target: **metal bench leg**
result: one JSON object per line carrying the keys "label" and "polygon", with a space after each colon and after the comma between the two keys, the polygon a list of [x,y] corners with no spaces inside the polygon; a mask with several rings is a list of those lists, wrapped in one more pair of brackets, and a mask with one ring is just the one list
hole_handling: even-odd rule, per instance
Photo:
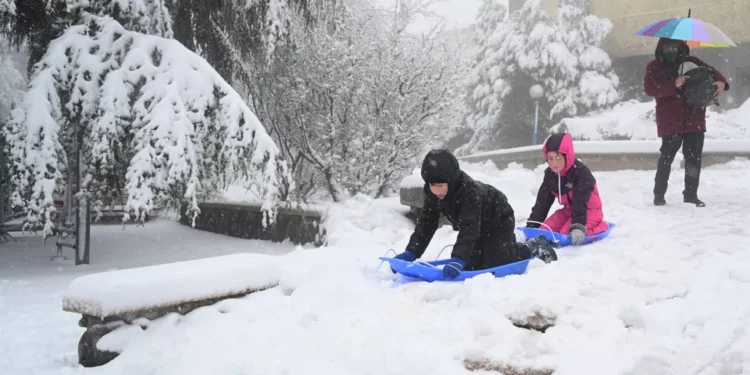
{"label": "metal bench leg", "polygon": [[79,364],[85,367],[96,367],[106,364],[118,356],[120,353],[99,350],[96,346],[99,340],[104,336],[115,329],[125,324],[125,322],[101,323],[99,319],[94,318],[84,315],[78,325],[87,328],[79,340],[78,349]]}
{"label": "metal bench leg", "polygon": [[3,243],[3,240],[5,240],[5,242],[10,242],[11,238],[14,242],[18,242],[16,238],[14,236],[10,235],[10,233],[3,229],[0,229],[0,243]]}

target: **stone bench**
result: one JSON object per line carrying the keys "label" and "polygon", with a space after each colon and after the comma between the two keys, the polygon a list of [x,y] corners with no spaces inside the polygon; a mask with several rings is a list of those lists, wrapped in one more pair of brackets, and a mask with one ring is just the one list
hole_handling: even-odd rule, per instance
{"label": "stone bench", "polygon": [[186,314],[197,308],[213,304],[224,299],[236,298],[278,286],[279,266],[278,257],[259,254],[235,254],[217,257],[92,274],[73,279],[62,303],[64,311],[81,314],[79,326],[86,328],[78,344],[79,363],[85,367],[101,366],[115,358],[119,353],[98,349],[97,344],[101,338],[113,330],[128,325],[136,325],[144,329],[143,323],[171,313]]}

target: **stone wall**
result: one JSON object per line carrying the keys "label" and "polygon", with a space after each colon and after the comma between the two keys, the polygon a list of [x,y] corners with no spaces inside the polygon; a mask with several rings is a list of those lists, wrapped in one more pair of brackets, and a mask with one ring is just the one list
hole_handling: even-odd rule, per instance
{"label": "stone wall", "polygon": [[[263,214],[260,205],[252,204],[221,202],[199,203],[200,213],[196,219],[194,228],[239,238],[265,240],[276,242],[282,242],[287,240],[297,245],[312,244],[319,246],[325,244],[325,232],[321,227],[322,214],[313,210],[285,208],[279,208],[276,223],[264,229],[262,225]],[[192,225],[192,219],[184,215],[185,207],[183,207],[180,222],[186,225]]]}

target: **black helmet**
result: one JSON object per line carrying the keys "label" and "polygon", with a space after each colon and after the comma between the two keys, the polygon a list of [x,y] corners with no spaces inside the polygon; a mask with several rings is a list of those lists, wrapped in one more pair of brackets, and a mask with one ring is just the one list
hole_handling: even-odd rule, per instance
{"label": "black helmet", "polygon": [[688,77],[681,89],[681,95],[691,108],[705,108],[715,102],[716,87],[714,86],[715,78],[714,71],[706,67],[697,67],[683,74]]}
{"label": "black helmet", "polygon": [[424,181],[429,184],[446,183],[450,184],[456,181],[460,176],[461,171],[460,170],[458,161],[454,155],[448,150],[431,150],[424,158],[421,170],[421,175]]}

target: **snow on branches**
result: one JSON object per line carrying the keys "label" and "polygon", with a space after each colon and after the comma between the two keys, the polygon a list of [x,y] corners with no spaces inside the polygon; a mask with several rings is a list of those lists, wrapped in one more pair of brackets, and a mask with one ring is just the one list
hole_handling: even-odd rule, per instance
{"label": "snow on branches", "polygon": [[167,38],[173,37],[171,19],[164,0],[52,0],[55,1],[63,1],[67,7],[68,11],[72,13],[80,10],[92,14],[103,16],[110,16],[116,19],[125,29],[151,35],[155,35]]}
{"label": "snow on branches", "polygon": [[474,26],[476,34],[478,49],[468,79],[467,105],[469,112],[467,124],[476,131],[469,144],[459,149],[459,153],[465,149],[471,149],[479,142],[490,143],[496,143],[494,138],[500,135],[492,131],[494,125],[499,121],[502,108],[501,99],[507,92],[508,88],[498,76],[499,70],[493,57],[496,45],[489,43],[499,25],[503,22],[508,10],[496,0],[484,0],[479,10],[476,22]]}
{"label": "snow on branches", "polygon": [[13,0],[0,0],[0,17],[4,14],[9,14],[14,15],[15,13],[15,1]]}
{"label": "snow on branches", "polygon": [[[523,144],[530,132],[530,114],[533,104],[527,90],[535,83],[544,87],[544,97],[539,104],[552,124],[564,116],[574,116],[585,110],[594,110],[614,104],[619,100],[618,88],[619,79],[612,70],[610,57],[599,47],[612,27],[611,22],[588,13],[585,9],[585,0],[561,0],[556,18],[549,17],[543,6],[545,0],[529,0],[517,11],[495,26],[498,12],[495,0],[485,0],[483,7],[488,11],[479,13],[478,28],[481,44],[468,89],[471,112],[469,122],[475,130],[474,140],[461,151],[474,151],[491,146],[513,147]],[[500,134],[507,143],[501,145],[496,142],[475,139]]]}
{"label": "snow on branches", "polygon": [[411,19],[413,15],[400,15],[392,18],[367,3],[347,8],[329,24],[320,23],[306,28],[299,19],[290,30],[292,39],[298,44],[273,70],[261,71],[262,64],[252,65],[252,98],[265,124],[271,128],[290,160],[302,160],[295,165],[299,168],[310,166],[335,202],[359,193],[379,197],[391,192],[399,178],[409,172],[426,146],[440,140],[452,131],[454,106],[461,103],[452,99],[460,86],[455,54],[450,54],[444,42],[412,35],[393,20]]}
{"label": "snow on branches", "polygon": [[240,97],[203,58],[189,51],[177,41],[128,31],[110,17],[88,16],[85,24],[74,26],[52,42],[43,58],[34,68],[27,93],[20,105],[13,113],[5,135],[9,142],[14,173],[15,202],[26,206],[31,221],[44,219],[49,230],[54,192],[60,189],[71,158],[74,133],[79,133],[84,154],[82,163],[84,180],[81,190],[92,194],[94,198],[116,204],[120,193],[125,203],[125,210],[139,220],[157,207],[187,205],[193,220],[198,213],[198,200],[216,194],[220,188],[238,179],[253,180],[263,203],[267,223],[273,220],[280,185],[290,177],[276,146],[256,117]]}

